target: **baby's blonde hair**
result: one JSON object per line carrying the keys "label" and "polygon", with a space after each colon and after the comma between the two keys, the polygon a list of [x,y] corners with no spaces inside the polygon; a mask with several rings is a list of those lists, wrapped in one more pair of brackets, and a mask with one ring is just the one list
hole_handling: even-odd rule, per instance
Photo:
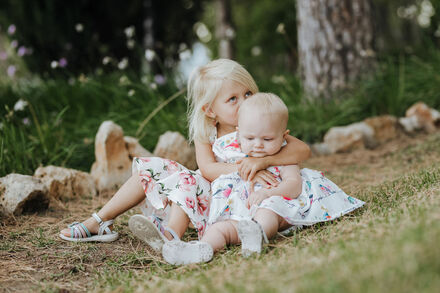
{"label": "baby's blonde hair", "polygon": [[281,126],[284,127],[284,131],[287,127],[288,117],[289,116],[287,107],[280,97],[272,93],[267,93],[261,92],[255,94],[243,101],[239,109],[238,113],[238,117],[247,111],[257,112],[263,114],[268,114],[272,115],[280,120]]}
{"label": "baby's blonde hair", "polygon": [[209,142],[209,137],[213,135],[215,128],[214,121],[206,116],[203,108],[206,104],[208,109],[215,99],[222,86],[224,80],[232,80],[248,88],[253,93],[258,93],[258,88],[254,80],[247,70],[240,64],[232,60],[226,59],[218,59],[196,69],[190,75],[188,83],[188,97],[189,137],[190,141],[194,141]]}

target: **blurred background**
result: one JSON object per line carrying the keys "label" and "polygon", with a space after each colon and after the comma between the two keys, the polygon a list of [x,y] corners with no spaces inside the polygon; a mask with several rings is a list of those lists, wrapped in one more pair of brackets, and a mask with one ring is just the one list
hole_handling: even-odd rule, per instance
{"label": "blurred background", "polygon": [[[289,125],[292,134],[309,143],[318,142],[330,127],[352,123],[368,117],[385,114],[403,116],[407,108],[417,101],[421,101],[438,110],[440,105],[440,0],[358,0],[337,6],[330,1],[313,1],[325,6],[326,15],[319,15],[305,0],[167,0],[111,1],[1,0],[0,6],[0,177],[10,173],[32,174],[37,166],[52,164],[88,171],[94,159],[94,138],[100,124],[106,120],[112,120],[123,127],[125,135],[135,136],[146,149],[153,150],[159,136],[167,130],[177,131],[187,135],[185,88],[187,76],[194,67],[220,57],[232,58],[245,66],[255,78],[261,90],[273,92],[281,96],[289,107],[291,117]],[[339,58],[321,58],[322,46],[339,50]],[[336,43],[322,42],[335,31]],[[318,60],[322,63],[309,64],[308,60]],[[323,77],[320,72],[334,73]]]}

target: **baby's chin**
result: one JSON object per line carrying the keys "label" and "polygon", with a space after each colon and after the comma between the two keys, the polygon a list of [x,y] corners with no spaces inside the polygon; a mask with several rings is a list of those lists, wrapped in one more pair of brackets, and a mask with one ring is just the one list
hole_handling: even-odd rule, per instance
{"label": "baby's chin", "polygon": [[267,154],[265,153],[258,153],[252,152],[247,155],[250,157],[254,157],[259,158],[267,156]]}

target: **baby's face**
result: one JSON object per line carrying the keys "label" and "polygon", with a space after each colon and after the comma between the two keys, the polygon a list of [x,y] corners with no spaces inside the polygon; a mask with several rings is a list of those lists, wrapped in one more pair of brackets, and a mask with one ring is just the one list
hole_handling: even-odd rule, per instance
{"label": "baby's face", "polygon": [[282,124],[279,118],[273,116],[273,115],[257,113],[257,112],[246,111],[246,112],[241,113],[238,122],[238,136],[242,152],[243,152],[252,157],[263,157],[275,154],[281,149],[284,139],[284,137],[288,132]]}

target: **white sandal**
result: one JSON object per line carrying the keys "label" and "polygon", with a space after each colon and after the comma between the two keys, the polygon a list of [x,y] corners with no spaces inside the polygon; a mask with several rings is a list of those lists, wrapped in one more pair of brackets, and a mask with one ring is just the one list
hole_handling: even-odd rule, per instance
{"label": "white sandal", "polygon": [[162,251],[162,255],[165,260],[169,263],[175,265],[184,265],[198,263],[202,263],[207,262],[211,260],[213,256],[213,250],[210,244],[205,242],[197,241],[186,242],[180,241],[167,241],[163,246]]}
{"label": "white sandal", "polygon": [[241,252],[244,257],[248,257],[255,253],[260,254],[262,247],[262,242],[268,243],[267,237],[264,231],[259,223],[253,220],[242,220],[237,223],[237,229],[238,235],[241,241],[242,248]]}
{"label": "white sandal", "polygon": [[136,237],[145,242],[152,248],[159,253],[162,249],[162,247],[165,243],[170,241],[165,237],[164,232],[167,231],[173,236],[174,240],[180,240],[179,236],[170,228],[162,226],[162,220],[153,214],[150,218],[143,215],[135,215],[130,218],[128,223],[130,229]]}
{"label": "white sandal", "polygon": [[109,226],[113,224],[113,220],[103,222],[101,218],[94,212],[91,216],[98,222],[99,226],[98,234],[92,235],[83,223],[75,222],[68,226],[71,230],[71,237],[68,237],[60,233],[59,236],[64,240],[74,242],[94,242],[92,241],[101,242],[110,242],[114,241],[118,239],[118,233],[111,230]]}

